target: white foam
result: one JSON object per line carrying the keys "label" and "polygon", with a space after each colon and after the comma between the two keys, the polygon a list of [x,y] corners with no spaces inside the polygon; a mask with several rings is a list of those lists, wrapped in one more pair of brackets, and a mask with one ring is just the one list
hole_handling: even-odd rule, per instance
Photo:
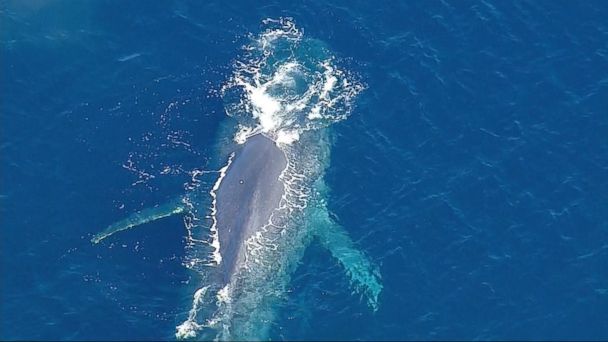
{"label": "white foam", "polygon": [[192,339],[196,337],[197,333],[201,328],[201,326],[195,322],[193,321],[187,320],[183,322],[183,323],[176,327],[176,331],[175,336],[177,340],[181,340]]}
{"label": "white foam", "polygon": [[283,144],[290,144],[298,140],[300,135],[298,131],[296,130],[289,131],[285,130],[281,130],[277,133],[276,142],[276,143],[280,145]]}
{"label": "white foam", "polygon": [[251,127],[240,125],[239,124],[239,128],[236,133],[233,140],[239,144],[243,144],[248,138],[261,132],[261,129],[258,129]]}
{"label": "white foam", "polygon": [[[350,112],[352,101],[364,87],[350,76],[335,65],[336,58],[328,54],[321,43],[313,40],[304,40],[302,33],[291,19],[263,20],[270,27],[253,39],[252,43],[244,48],[245,54],[240,61],[235,62],[233,78],[222,88],[222,95],[239,93],[237,100],[225,96],[227,113],[239,120],[241,128],[234,137],[235,141],[242,143],[254,132],[263,132],[280,145],[288,145],[298,141],[304,131],[323,128],[347,117]],[[299,49],[303,45],[309,48]]]}
{"label": "white foam", "polygon": [[320,119],[323,117],[320,112],[321,110],[320,106],[319,105],[315,105],[311,110],[307,117],[309,120]]}
{"label": "white foam", "polygon": [[263,131],[265,132],[269,132],[279,124],[277,115],[281,109],[281,104],[279,101],[268,94],[265,86],[258,87],[254,87],[248,84],[244,84],[245,88],[249,95],[249,99],[254,109],[252,115],[258,119]]}
{"label": "white foam", "polygon": [[321,64],[325,69],[324,75],[325,79],[325,82],[324,82],[322,91],[320,95],[320,98],[324,100],[328,98],[329,93],[333,90],[336,83],[338,79],[337,78],[333,73],[334,73],[334,69],[329,62],[330,61],[325,61]]}
{"label": "white foam", "polygon": [[193,297],[193,304],[186,321],[176,327],[175,337],[179,340],[196,338],[197,332],[201,330],[203,326],[197,323],[196,318],[200,307],[203,303],[204,296],[210,286],[206,286],[201,288],[196,291]]}
{"label": "white foam", "polygon": [[229,303],[231,302],[230,289],[230,283],[228,284],[218,291],[216,296],[219,304],[225,303]]}
{"label": "white foam", "polygon": [[234,157],[234,153],[230,155],[227,163],[224,167],[219,170],[220,174],[216,182],[210,192],[212,198],[211,213],[212,224],[210,230],[212,238],[211,245],[214,249],[212,258],[216,265],[218,265],[221,263],[222,259],[220,252],[220,246],[218,229],[217,224],[217,195],[216,193],[220,186],[222,181],[226,174],[226,172],[230,166]]}

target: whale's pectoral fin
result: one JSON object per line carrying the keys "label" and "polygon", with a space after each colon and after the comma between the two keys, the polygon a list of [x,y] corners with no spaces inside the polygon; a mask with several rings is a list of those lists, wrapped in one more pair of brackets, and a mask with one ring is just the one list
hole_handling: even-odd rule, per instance
{"label": "whale's pectoral fin", "polygon": [[163,218],[182,213],[186,211],[186,206],[182,199],[172,201],[163,205],[145,209],[132,214],[126,218],[109,226],[104,230],[94,236],[91,240],[92,243],[96,244],[115,233],[133,228],[137,226]]}
{"label": "whale's pectoral fin", "polygon": [[351,283],[356,291],[366,296],[369,305],[375,312],[378,308],[378,297],[383,287],[380,281],[380,275],[377,269],[363,252],[356,248],[355,244],[350,238],[344,228],[331,218],[328,211],[324,205],[317,205],[311,216],[311,222],[314,226],[315,234],[321,242],[339,262],[344,268],[350,279]]}

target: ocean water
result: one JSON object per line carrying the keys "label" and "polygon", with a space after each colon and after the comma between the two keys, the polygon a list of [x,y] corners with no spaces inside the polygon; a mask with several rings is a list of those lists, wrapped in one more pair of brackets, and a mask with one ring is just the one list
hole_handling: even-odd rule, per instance
{"label": "ocean water", "polygon": [[233,75],[246,46],[266,29],[265,19],[290,18],[304,36],[323,43],[338,68],[363,85],[346,117],[332,124],[331,162],[325,174],[330,212],[380,271],[383,287],[375,313],[350,286],[348,278],[327,250],[314,243],[306,250],[273,321],[269,338],[292,340],[583,339],[608,340],[608,23],[608,5],[603,1],[434,1],[416,2],[324,1],[252,3],[240,1],[209,3],[196,2],[42,1],[0,1],[0,295],[0,340],[39,340],[174,339],[175,329],[190,311],[197,277],[187,266],[187,231],[181,217],[170,217],[118,235],[99,245],[90,244],[91,236],[134,211],[159,204],[183,194],[197,171],[213,169],[215,144],[226,118],[226,100],[221,91]]}

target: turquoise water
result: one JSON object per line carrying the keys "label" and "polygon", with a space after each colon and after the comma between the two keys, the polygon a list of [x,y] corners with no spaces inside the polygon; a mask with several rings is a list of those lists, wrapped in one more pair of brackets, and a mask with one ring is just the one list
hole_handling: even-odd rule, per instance
{"label": "turquoise water", "polygon": [[608,153],[608,46],[607,5],[603,2],[374,2],[275,2],[258,6],[238,1],[227,4],[115,2],[8,1],[0,3],[0,144],[1,304],[0,339],[171,339],[190,309],[198,275],[188,269],[187,232],[181,217],[171,217],[122,234],[94,247],[89,240],[99,231],[135,211],[171,200],[192,184],[193,171],[217,168],[215,144],[226,118],[227,101],[220,91],[231,79],[247,45],[266,29],[263,19],[291,17],[305,38],[320,41],[335,59],[335,65],[366,87],[354,99],[348,118],[332,123],[331,160],[324,179],[331,190],[326,201],[331,213],[381,273],[383,287],[375,313],[352,288],[339,263],[317,242],[306,249],[269,331],[272,339],[607,339],[608,293]]}

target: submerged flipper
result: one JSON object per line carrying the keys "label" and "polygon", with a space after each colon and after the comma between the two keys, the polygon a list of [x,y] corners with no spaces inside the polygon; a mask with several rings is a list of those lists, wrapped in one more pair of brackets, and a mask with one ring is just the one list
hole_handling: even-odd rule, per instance
{"label": "submerged flipper", "polygon": [[378,308],[378,297],[383,287],[380,281],[380,276],[378,271],[363,252],[357,249],[354,243],[350,238],[344,228],[334,221],[330,216],[324,203],[320,203],[315,208],[311,214],[310,218],[316,234],[320,241],[340,263],[345,269],[356,291],[363,294],[367,297],[368,303],[375,312]]}
{"label": "submerged flipper", "polygon": [[104,230],[94,236],[91,240],[92,243],[97,244],[102,240],[117,232],[127,230],[134,227],[150,222],[177,214],[182,213],[186,211],[186,205],[180,197],[179,199],[170,202],[163,205],[145,209],[132,214],[126,218],[109,226]]}

